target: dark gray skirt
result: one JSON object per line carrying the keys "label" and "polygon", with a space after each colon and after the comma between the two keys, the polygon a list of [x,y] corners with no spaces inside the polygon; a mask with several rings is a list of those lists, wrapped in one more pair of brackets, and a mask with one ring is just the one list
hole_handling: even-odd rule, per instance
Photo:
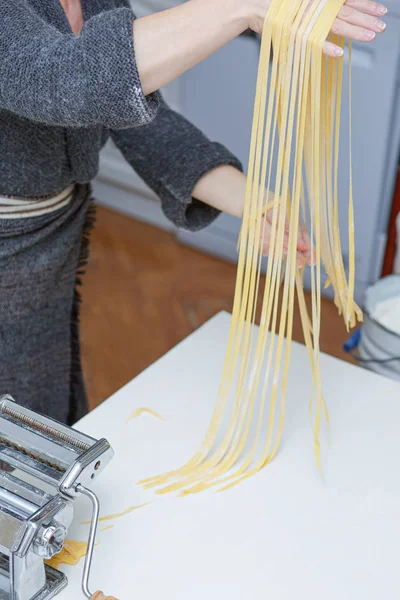
{"label": "dark gray skirt", "polygon": [[10,394],[19,403],[68,424],[73,424],[87,412],[87,403],[81,367],[79,336],[79,306],[80,300],[78,288],[88,256],[89,233],[94,221],[94,205],[91,198],[89,185],[76,186],[71,203],[55,212],[40,216],[17,219],[0,219],[0,394]]}

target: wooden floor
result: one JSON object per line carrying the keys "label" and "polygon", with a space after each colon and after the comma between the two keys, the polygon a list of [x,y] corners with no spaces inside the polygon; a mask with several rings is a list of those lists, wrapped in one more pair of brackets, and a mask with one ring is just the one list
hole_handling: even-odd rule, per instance
{"label": "wooden floor", "polygon": [[[92,235],[90,261],[84,278],[81,334],[82,338],[84,370],[91,408],[96,406],[143,370],[220,310],[231,311],[236,271],[234,266],[181,246],[176,241],[173,235],[99,207],[96,226]],[[345,359],[341,346],[348,336],[342,321],[333,305],[325,300],[323,304],[321,347],[324,352]],[[302,341],[300,319],[295,317],[294,339]]]}

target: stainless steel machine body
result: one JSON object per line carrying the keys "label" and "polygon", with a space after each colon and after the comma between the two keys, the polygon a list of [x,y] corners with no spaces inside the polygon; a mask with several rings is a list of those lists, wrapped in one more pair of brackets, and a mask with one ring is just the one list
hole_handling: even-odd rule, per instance
{"label": "stainless steel machine body", "polygon": [[104,439],[97,440],[19,405],[9,396],[0,396],[0,464],[7,465],[7,471],[0,469],[0,600],[49,600],[67,586],[67,580],[64,574],[46,565],[44,561],[62,550],[73,515],[73,503],[78,496],[84,495],[92,501],[93,511],[82,585],[83,594],[90,598],[89,577],[99,512],[98,498],[87,487],[102,471],[112,458],[113,451],[109,443]]}

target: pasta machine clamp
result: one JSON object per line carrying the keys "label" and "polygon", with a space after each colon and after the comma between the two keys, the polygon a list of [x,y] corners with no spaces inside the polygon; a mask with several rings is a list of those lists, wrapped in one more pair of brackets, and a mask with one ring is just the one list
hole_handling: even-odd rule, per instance
{"label": "pasta machine clamp", "polygon": [[0,600],[50,600],[68,585],[64,574],[44,563],[61,551],[73,516],[73,503],[76,498],[83,495],[89,498],[92,504],[92,518],[84,567],[82,585],[83,594],[88,598],[92,597],[89,587],[89,578],[99,514],[99,502],[95,494],[87,487],[100,473],[113,457],[113,451],[109,443],[104,439],[97,440],[19,405],[9,396],[0,396],[0,462],[11,467],[6,471],[0,467]]}

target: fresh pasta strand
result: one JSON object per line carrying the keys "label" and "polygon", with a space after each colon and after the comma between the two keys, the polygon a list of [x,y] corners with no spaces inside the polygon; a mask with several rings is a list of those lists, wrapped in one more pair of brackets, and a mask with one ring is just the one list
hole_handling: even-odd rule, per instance
{"label": "fresh pasta strand", "polygon": [[[99,518],[98,522],[100,523],[109,521],[121,518],[133,512],[150,504],[152,502],[148,502],[143,504],[131,506],[124,510],[124,511],[105,516]],[[84,521],[86,522],[82,522],[82,525],[90,525],[92,521]]]}
{"label": "fresh pasta strand", "polygon": [[126,424],[130,423],[131,421],[135,420],[143,414],[148,414],[159,420],[166,421],[166,419],[160,415],[155,411],[152,409],[145,407],[140,407],[133,412],[126,421]]}
{"label": "fresh pasta strand", "polygon": [[[320,432],[324,420],[330,424],[322,389],[319,340],[321,317],[322,266],[327,274],[327,284],[334,289],[334,300],[347,328],[362,320],[362,312],[354,301],[354,215],[351,164],[349,174],[349,275],[346,274],[341,251],[338,186],[341,102],[343,85],[343,60],[323,57],[322,47],[327,37],[344,48],[344,41],[328,34],[344,0],[272,0],[264,26],[256,89],[244,215],[238,244],[239,254],[236,285],[229,337],[217,401],[208,431],[198,452],[184,466],[140,482],[146,488],[156,487],[159,494],[177,492],[183,495],[200,492],[215,486],[225,490],[260,471],[276,456],[282,438],[293,326],[294,301],[297,294],[305,343],[311,367],[310,413],[314,438],[314,455],[321,474]],[[307,226],[316,261],[311,267],[311,316],[308,315],[303,288],[304,269],[298,269],[297,240],[300,220]],[[265,279],[262,275],[262,240],[265,234],[265,212],[271,212],[271,234]],[[284,251],[285,223],[289,224],[289,240],[286,255]],[[261,300],[260,327],[256,327],[257,305]],[[351,104],[350,63],[349,65],[349,99]],[[274,189],[273,200],[266,190]]]}

